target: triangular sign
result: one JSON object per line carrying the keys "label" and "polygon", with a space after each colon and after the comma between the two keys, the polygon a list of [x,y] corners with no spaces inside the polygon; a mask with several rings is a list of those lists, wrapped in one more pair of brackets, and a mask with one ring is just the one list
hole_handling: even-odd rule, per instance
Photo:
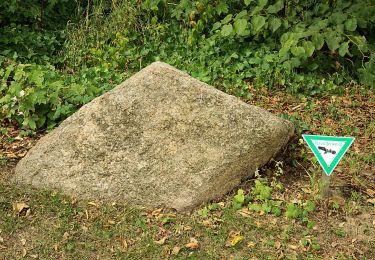
{"label": "triangular sign", "polygon": [[335,168],[346,152],[353,142],[355,138],[351,137],[338,137],[332,136],[310,135],[301,135],[306,142],[318,160],[324,171],[328,177],[332,173]]}

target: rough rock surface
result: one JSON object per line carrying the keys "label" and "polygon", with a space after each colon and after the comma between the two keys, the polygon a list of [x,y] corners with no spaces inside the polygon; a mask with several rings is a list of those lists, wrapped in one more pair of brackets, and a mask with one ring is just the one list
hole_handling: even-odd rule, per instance
{"label": "rough rock surface", "polygon": [[83,198],[96,198],[127,201],[139,205],[149,207],[163,206],[179,210],[188,209],[210,200],[219,198],[240,183],[241,179],[252,176],[257,167],[264,165],[285,145],[293,134],[294,129],[291,123],[279,118],[260,108],[245,103],[189,76],[189,75],[161,62],[155,62],[139,72],[114,89],[85,105],[53,131],[41,139],[17,165],[14,180],[37,187],[58,188],[69,194],[74,194]]}

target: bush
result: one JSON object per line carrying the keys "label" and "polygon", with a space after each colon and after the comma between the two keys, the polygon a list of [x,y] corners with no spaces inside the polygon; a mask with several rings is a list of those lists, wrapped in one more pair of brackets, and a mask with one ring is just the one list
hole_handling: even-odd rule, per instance
{"label": "bush", "polygon": [[[161,60],[182,69],[197,78],[229,93],[250,98],[249,85],[256,87],[281,88],[291,93],[301,95],[328,95],[342,93],[345,84],[354,80],[371,87],[375,87],[375,26],[375,7],[370,0],[357,1],[345,0],[315,2],[307,0],[275,1],[259,0],[179,1],[151,0],[141,1],[131,0],[103,1],[93,0],[82,3],[72,0],[44,1],[29,0],[20,5],[18,1],[0,3],[0,21],[0,33],[10,36],[0,39],[1,69],[1,115],[21,123],[26,127],[35,128],[54,125],[85,103],[130,75],[154,61]],[[19,13],[20,9],[29,11]]]}

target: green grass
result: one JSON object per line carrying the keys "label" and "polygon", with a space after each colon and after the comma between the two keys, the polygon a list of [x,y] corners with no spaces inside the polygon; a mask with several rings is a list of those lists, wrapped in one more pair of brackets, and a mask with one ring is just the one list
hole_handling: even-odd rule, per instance
{"label": "green grass", "polygon": [[[354,106],[349,101],[354,100],[358,92],[351,92],[334,100],[330,97],[321,99],[309,98],[310,106],[295,108],[301,103],[301,99],[281,92],[268,93],[266,89],[262,95],[255,94],[253,99],[246,102],[264,107],[277,114],[282,114],[292,119],[296,126],[298,135],[282,157],[276,158],[259,171],[261,184],[254,185],[254,180],[249,180],[220,200],[201,207],[190,213],[178,213],[159,209],[149,210],[138,208],[121,201],[117,203],[81,200],[50,190],[36,190],[31,187],[15,185],[9,182],[16,161],[7,157],[7,152],[14,154],[37,136],[27,136],[21,141],[16,137],[22,130],[8,129],[0,139],[1,158],[0,175],[0,259],[15,259],[23,257],[45,259],[134,259],[161,259],[169,257],[175,259],[248,259],[252,257],[262,259],[305,259],[350,258],[373,259],[375,245],[374,204],[367,201],[372,198],[366,191],[375,189],[371,170],[374,165],[373,155],[374,147],[370,141],[375,129],[369,111],[374,103],[372,92],[360,93],[366,101]],[[327,133],[337,135],[348,135],[356,137],[356,141],[332,175],[331,189],[336,198],[325,200],[320,198],[319,183],[322,170],[305,144],[298,139],[303,131],[310,133]],[[20,214],[13,209],[13,203],[25,202],[31,209],[27,217],[25,209]],[[192,237],[198,241],[199,248],[193,249],[186,247]],[[232,246],[228,246],[233,240],[233,233],[243,238]],[[270,206],[279,208],[280,214],[267,213]],[[249,208],[249,203],[260,206]],[[277,103],[271,98],[277,98]]]}

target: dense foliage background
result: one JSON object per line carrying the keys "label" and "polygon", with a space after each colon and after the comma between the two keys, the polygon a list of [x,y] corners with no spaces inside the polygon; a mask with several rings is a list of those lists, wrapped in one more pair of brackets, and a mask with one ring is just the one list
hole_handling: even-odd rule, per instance
{"label": "dense foliage background", "polygon": [[144,0],[10,0],[0,2],[0,121],[5,118],[32,129],[52,127],[72,113],[82,105],[110,89],[133,73],[154,61],[161,60],[186,71],[197,78],[231,94],[251,98],[249,88],[267,87],[271,89],[280,88],[297,95],[329,95],[343,93],[347,84],[362,84],[371,88],[375,88],[375,2],[371,0],[328,0],[324,1],[298,0],[244,0],[188,1]]}

